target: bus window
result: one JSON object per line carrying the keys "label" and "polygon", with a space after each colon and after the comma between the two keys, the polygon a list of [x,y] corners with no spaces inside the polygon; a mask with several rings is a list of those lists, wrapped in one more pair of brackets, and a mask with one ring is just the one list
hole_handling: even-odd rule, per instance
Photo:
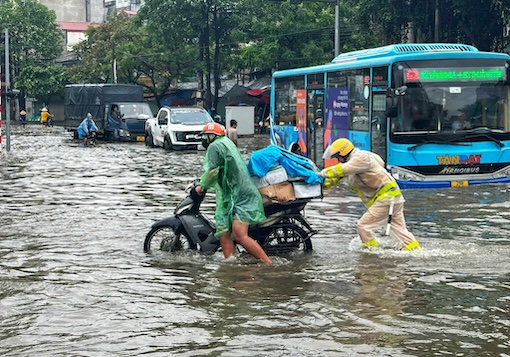
{"label": "bus window", "polygon": [[296,89],[304,89],[304,76],[300,76],[298,77],[292,77],[286,78],[276,81],[275,86],[275,101],[277,104],[274,109],[274,120],[276,125],[287,125],[296,126],[296,104],[297,100],[296,95]]}
{"label": "bus window", "polygon": [[[369,69],[363,69],[361,70],[351,71],[347,77],[348,81],[349,99],[349,113],[350,111],[349,129],[356,131],[369,131],[369,93],[368,89],[369,81]],[[365,91],[365,87],[367,87],[367,91]]]}

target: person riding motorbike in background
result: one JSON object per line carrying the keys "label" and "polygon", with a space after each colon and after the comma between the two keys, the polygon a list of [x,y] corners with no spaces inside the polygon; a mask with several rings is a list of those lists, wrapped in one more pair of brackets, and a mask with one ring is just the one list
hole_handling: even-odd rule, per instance
{"label": "person riding motorbike in background", "polygon": [[320,174],[325,179],[323,188],[328,189],[344,181],[352,191],[358,194],[362,201],[366,205],[367,210],[357,223],[357,231],[364,247],[375,247],[379,245],[373,233],[374,228],[382,227],[388,222],[388,218],[391,214],[391,224],[389,234],[403,242],[403,250],[412,250],[421,249],[418,242],[412,233],[408,231],[403,213],[405,200],[396,181],[385,168],[384,160],[377,154],[356,148],[348,139],[339,138],[326,148],[323,159],[337,159],[339,164],[323,169]]}
{"label": "person riding motorbike in background", "polygon": [[95,137],[96,133],[97,133],[98,129],[94,121],[91,113],[88,113],[86,117],[80,124],[77,129],[78,137],[79,139],[83,139],[83,145],[87,145],[88,141],[91,137]]}
{"label": "person riding motorbike in background", "polygon": [[232,256],[235,251],[235,246],[230,234],[232,234],[234,240],[248,251],[255,258],[266,263],[272,262],[260,245],[255,240],[248,236],[248,229],[249,225],[263,222],[266,218],[264,212],[261,196],[252,180],[248,171],[247,166],[235,144],[225,136],[225,128],[218,123],[212,122],[205,125],[202,132],[202,144],[207,150],[203,165],[204,171],[200,180],[200,185],[196,187],[196,192],[201,195],[204,191],[214,186],[216,194],[216,209],[215,214],[216,230],[215,234],[218,238],[225,258]]}
{"label": "person riding motorbike in background", "polygon": [[48,127],[52,127],[53,125],[53,117],[54,115],[49,112],[48,108],[45,107],[41,109],[41,124]]}

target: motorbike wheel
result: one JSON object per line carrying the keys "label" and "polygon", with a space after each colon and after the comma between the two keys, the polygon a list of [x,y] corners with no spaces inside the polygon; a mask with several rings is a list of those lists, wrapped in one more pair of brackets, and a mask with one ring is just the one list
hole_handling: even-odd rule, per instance
{"label": "motorbike wheel", "polygon": [[160,251],[173,252],[181,250],[192,250],[196,249],[188,237],[181,233],[176,233],[172,227],[168,226],[164,226],[158,227],[152,229],[147,235],[144,242],[144,251],[147,253],[154,251]]}
{"label": "motorbike wheel", "polygon": [[287,254],[295,252],[309,252],[313,250],[312,243],[307,233],[300,227],[293,225],[283,225],[279,226],[277,225],[268,233],[261,245],[265,252],[269,255],[278,255]]}

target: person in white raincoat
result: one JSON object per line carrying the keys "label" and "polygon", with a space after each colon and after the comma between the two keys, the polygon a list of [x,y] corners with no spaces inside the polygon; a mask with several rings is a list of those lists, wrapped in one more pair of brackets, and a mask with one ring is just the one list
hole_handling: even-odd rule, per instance
{"label": "person in white raincoat", "polygon": [[404,198],[396,181],[385,168],[384,160],[377,154],[356,148],[348,139],[340,138],[327,147],[323,159],[337,159],[339,164],[323,169],[320,174],[325,179],[323,188],[328,189],[335,185],[345,182],[351,190],[357,193],[367,208],[367,210],[357,223],[357,230],[364,247],[374,247],[379,245],[373,233],[374,228],[383,227],[391,219],[389,230],[389,235],[402,241],[404,250],[421,250],[419,243],[411,232],[407,229],[404,214]]}

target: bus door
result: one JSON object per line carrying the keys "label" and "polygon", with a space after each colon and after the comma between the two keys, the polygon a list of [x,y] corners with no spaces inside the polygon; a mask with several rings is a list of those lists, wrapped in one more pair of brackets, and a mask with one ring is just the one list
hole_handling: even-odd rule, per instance
{"label": "bus door", "polygon": [[307,157],[314,161],[319,167],[323,167],[323,162],[322,158],[324,149],[323,145],[324,139],[322,125],[324,106],[325,94],[325,75],[324,71],[306,75],[307,102],[308,122],[308,133],[309,137],[308,144],[309,148]]}
{"label": "bus door", "polygon": [[315,163],[322,167],[322,158],[324,150],[324,131],[322,126],[323,120],[322,116],[324,103],[324,89],[307,89],[307,98],[308,102],[307,105],[308,109],[307,116],[307,139],[308,157]]}
{"label": "bus door", "polygon": [[372,67],[371,102],[370,106],[371,110],[371,124],[370,128],[371,146],[371,151],[379,154],[387,163],[387,145],[388,119],[386,115],[386,93],[388,86],[388,66]]}
{"label": "bus door", "polygon": [[372,110],[371,117],[371,129],[370,127],[371,135],[371,151],[376,153],[382,157],[386,162],[387,158],[386,156],[387,150],[386,150],[387,124],[387,120],[385,108],[386,104],[386,92],[384,92],[373,90],[372,93],[372,102],[371,106]]}

